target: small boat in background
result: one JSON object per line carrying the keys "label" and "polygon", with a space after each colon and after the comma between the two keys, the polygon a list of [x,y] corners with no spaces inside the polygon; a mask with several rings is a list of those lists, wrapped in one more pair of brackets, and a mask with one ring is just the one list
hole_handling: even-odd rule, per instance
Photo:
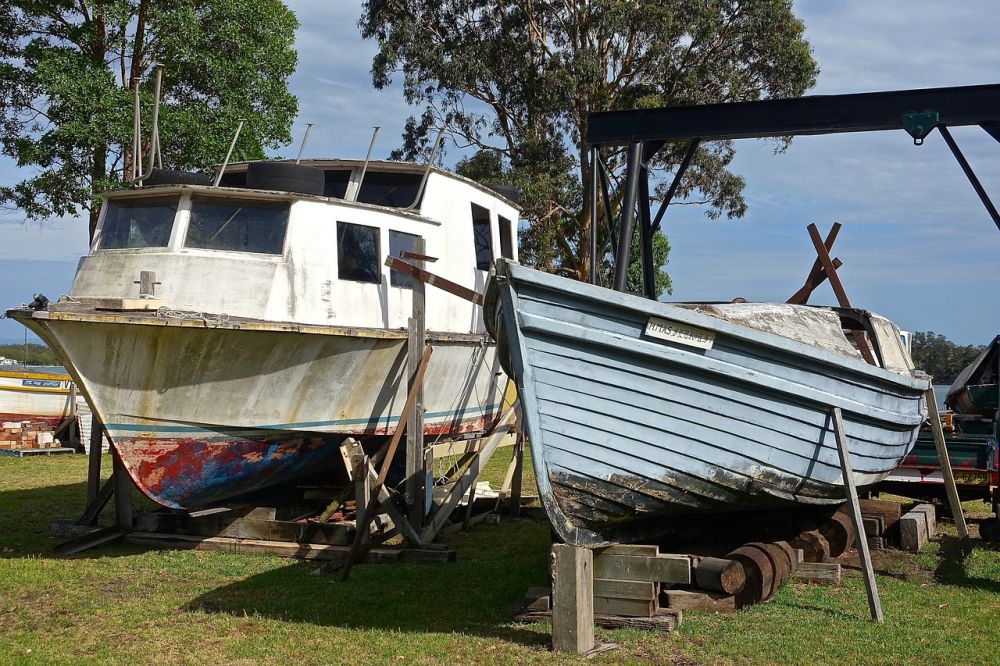
{"label": "small boat in background", "polygon": [[[860,488],[870,487],[890,472],[911,449],[925,415],[924,395],[929,383],[912,375],[912,362],[902,346],[898,329],[886,319],[862,310],[752,303],[675,305],[662,303],[543,273],[500,260],[487,289],[484,317],[497,342],[499,355],[519,391],[539,493],[556,533],[569,544],[590,547],[633,541],[669,532],[670,520],[713,512],[751,511],[800,504],[831,505],[845,502],[846,493],[833,432],[831,407],[842,409],[855,483]],[[844,334],[844,328],[865,330],[881,367],[869,365]]]}
{"label": "small boat in background", "polygon": [[[981,500],[991,505],[994,514],[1000,518],[1000,412],[1000,336],[996,336],[976,359],[962,370],[948,389],[944,399],[947,410],[941,413],[942,429],[958,492],[962,501]],[[914,498],[930,499],[946,497],[941,467],[931,429],[925,426],[921,431],[915,446],[898,467],[879,485],[879,490]]]}
{"label": "small boat in background", "polygon": [[89,428],[89,419],[81,418],[81,414],[90,414],[82,395],[74,389],[72,379],[68,374],[38,371],[28,368],[14,369],[6,365],[0,371],[0,422],[18,422],[29,421],[42,423],[54,430],[63,425],[68,419],[75,418],[78,422],[78,434],[80,426]]}
{"label": "small boat in background", "polygon": [[968,415],[976,415],[992,419],[1000,405],[1000,334],[984,347],[983,351],[974,361],[961,371],[946,393],[945,402],[947,408],[959,414]]}

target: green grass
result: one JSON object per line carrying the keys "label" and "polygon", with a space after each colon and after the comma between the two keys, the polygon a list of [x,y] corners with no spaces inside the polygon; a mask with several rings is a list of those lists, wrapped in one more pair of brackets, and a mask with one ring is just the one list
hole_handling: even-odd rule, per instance
{"label": "green grass", "polygon": [[[547,652],[548,626],[511,624],[509,617],[528,587],[545,584],[549,529],[543,524],[503,519],[496,527],[483,524],[449,539],[459,558],[454,564],[360,565],[345,584],[335,576],[312,577],[313,565],[273,557],[156,550],[120,545],[103,548],[76,559],[54,559],[47,525],[57,518],[77,516],[82,508],[86,461],[81,455],[28,459],[0,458],[0,663],[67,661],[79,662],[246,663],[507,663],[575,661]],[[947,536],[916,557],[894,553],[878,559],[879,583],[887,623],[880,627],[868,621],[861,578],[852,570],[841,588],[789,584],[771,602],[730,615],[687,613],[679,631],[670,635],[631,631],[601,631],[600,637],[621,647],[595,659],[599,662],[710,663],[988,663],[996,657],[1000,635],[1000,552],[978,543],[976,552],[963,562],[957,556],[955,540]],[[502,450],[488,471],[495,487],[509,457]]]}

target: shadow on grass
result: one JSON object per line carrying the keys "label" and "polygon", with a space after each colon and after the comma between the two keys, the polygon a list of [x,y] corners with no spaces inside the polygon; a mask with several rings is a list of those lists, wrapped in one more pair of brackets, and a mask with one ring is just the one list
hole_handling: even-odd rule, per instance
{"label": "shadow on grass", "polygon": [[[81,516],[86,504],[86,482],[0,491],[0,560],[27,557],[58,558],[53,551],[56,546],[69,540],[70,536],[54,536],[50,528],[56,523],[73,523]],[[72,556],[83,559],[134,555],[151,549],[140,546],[116,544],[101,547]],[[114,512],[114,499],[104,507],[98,525],[105,526],[112,524]],[[152,505],[137,492],[133,492],[133,505],[138,512]]]}
{"label": "shadow on grass", "polygon": [[[1000,581],[976,576],[968,575],[966,558],[962,555],[961,542],[957,536],[946,535],[941,538],[940,545],[940,561],[934,573],[935,579],[943,584],[995,593],[1000,593]],[[985,542],[979,539],[972,539],[972,549],[988,550],[993,551],[1000,550],[1000,544]]]}
{"label": "shadow on grass", "polygon": [[511,626],[511,617],[528,588],[545,582],[549,534],[546,527],[524,521],[513,521],[497,526],[478,526],[468,533],[453,538],[451,544],[458,552],[457,562],[444,564],[364,564],[354,567],[347,582],[340,581],[339,572],[319,577],[309,575],[317,563],[297,563],[264,572],[200,595],[184,606],[183,610],[273,618],[278,620],[355,629],[375,629],[410,632],[463,633],[515,642],[522,645],[544,647],[549,643],[547,633]]}
{"label": "shadow on grass", "polygon": [[53,556],[52,548],[63,540],[51,536],[49,529],[51,524],[60,519],[76,519],[82,514],[85,504],[86,482],[0,491],[0,558],[14,558],[30,556]]}

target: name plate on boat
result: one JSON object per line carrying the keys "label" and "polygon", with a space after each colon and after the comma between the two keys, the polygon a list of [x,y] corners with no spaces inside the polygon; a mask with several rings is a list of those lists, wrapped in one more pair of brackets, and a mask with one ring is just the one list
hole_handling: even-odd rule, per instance
{"label": "name plate on boat", "polygon": [[714,332],[680,323],[652,317],[648,321],[645,330],[646,335],[664,340],[707,350],[713,347],[715,336]]}
{"label": "name plate on boat", "polygon": [[28,387],[47,388],[62,388],[62,382],[57,380],[40,380],[24,379],[22,382],[22,386]]}

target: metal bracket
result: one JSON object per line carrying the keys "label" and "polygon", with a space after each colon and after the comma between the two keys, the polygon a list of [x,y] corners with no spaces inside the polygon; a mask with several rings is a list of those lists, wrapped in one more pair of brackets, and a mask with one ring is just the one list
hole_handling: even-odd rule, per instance
{"label": "metal bracket", "polygon": [[903,129],[914,139],[914,145],[918,146],[922,145],[926,136],[936,127],[940,120],[940,116],[938,112],[932,109],[926,109],[922,112],[908,111],[903,113],[901,118]]}

